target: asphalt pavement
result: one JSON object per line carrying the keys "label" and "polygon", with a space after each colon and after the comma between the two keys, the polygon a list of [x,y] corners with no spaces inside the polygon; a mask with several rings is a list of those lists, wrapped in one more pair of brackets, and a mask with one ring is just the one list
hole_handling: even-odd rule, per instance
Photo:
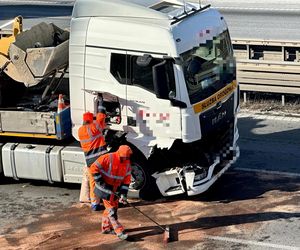
{"label": "asphalt pavement", "polygon": [[275,115],[267,115],[251,113],[247,112],[240,112],[238,126],[240,130],[239,144],[241,149],[241,156],[238,165],[239,168],[250,169],[257,169],[271,171],[286,172],[300,176],[300,118],[298,117],[281,116]]}
{"label": "asphalt pavement", "polygon": [[12,0],[0,0],[0,5],[11,5],[9,6],[18,5],[54,5],[58,6],[59,5],[64,6],[73,5],[75,1],[76,0]]}
{"label": "asphalt pavement", "polygon": [[[69,29],[70,25],[70,21],[72,13],[74,1],[70,0],[60,1],[7,1],[0,0],[0,26],[6,23],[11,20],[15,17],[20,15],[24,18],[23,27],[24,29],[28,29],[37,24],[41,22],[53,23],[59,27],[65,29]],[[7,28],[10,29],[9,25]]]}

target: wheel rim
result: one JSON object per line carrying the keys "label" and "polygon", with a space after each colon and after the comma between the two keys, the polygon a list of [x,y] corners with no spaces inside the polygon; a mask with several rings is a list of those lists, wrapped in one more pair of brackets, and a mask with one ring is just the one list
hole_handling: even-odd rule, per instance
{"label": "wheel rim", "polygon": [[130,189],[139,190],[141,190],[144,186],[146,183],[146,174],[142,167],[138,164],[136,163],[132,163],[131,168],[132,168],[131,173],[131,178]]}

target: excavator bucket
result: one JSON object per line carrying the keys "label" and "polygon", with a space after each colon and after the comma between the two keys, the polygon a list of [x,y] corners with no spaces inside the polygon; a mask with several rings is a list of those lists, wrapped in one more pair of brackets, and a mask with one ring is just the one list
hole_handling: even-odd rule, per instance
{"label": "excavator bucket", "polygon": [[69,46],[69,32],[61,29],[53,24],[47,24],[43,22],[21,33],[16,36],[15,42],[11,43],[9,50],[9,58],[12,65],[11,67],[15,72],[7,70],[6,74],[16,81],[23,82],[28,87],[36,85],[45,78],[61,69],[66,67],[68,64]]}
{"label": "excavator bucket", "polygon": [[3,72],[11,78],[15,80],[15,81],[22,82],[23,78],[19,75],[18,70],[16,68],[7,57],[0,53],[0,73]]}

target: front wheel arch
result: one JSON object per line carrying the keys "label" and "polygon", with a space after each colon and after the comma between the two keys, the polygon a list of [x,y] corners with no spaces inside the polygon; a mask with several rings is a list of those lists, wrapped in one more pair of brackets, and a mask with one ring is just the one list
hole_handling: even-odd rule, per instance
{"label": "front wheel arch", "polygon": [[137,198],[140,198],[144,200],[153,200],[160,197],[160,193],[156,183],[155,178],[151,176],[155,171],[155,169],[151,168],[149,162],[143,154],[135,147],[131,145],[128,145],[132,147],[133,153],[131,160],[132,173],[132,181],[130,185],[130,194],[135,194],[131,196],[133,196]]}

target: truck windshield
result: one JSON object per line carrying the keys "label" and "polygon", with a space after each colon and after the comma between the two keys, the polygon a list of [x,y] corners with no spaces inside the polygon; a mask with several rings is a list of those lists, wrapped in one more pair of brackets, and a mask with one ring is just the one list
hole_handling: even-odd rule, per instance
{"label": "truck windshield", "polygon": [[200,45],[180,55],[183,62],[183,69],[186,83],[191,103],[193,104],[207,98],[222,88],[233,80],[235,76],[234,64],[232,64],[233,54],[231,43],[228,31],[225,31],[218,36],[204,44],[198,44]]}

